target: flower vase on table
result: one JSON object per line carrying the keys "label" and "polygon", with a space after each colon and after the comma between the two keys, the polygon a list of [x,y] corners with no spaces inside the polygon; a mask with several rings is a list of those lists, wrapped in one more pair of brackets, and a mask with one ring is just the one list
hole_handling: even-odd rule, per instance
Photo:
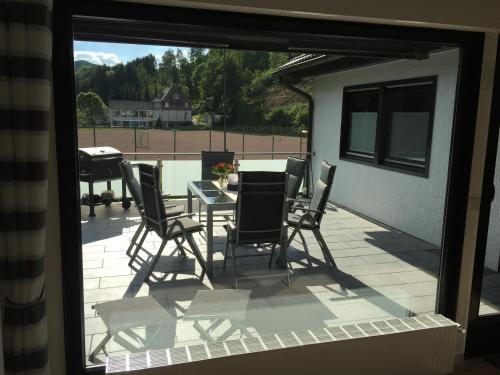
{"label": "flower vase on table", "polygon": [[221,189],[225,187],[227,183],[227,176],[235,171],[234,165],[230,163],[226,163],[222,162],[213,166],[211,170],[211,173],[218,176],[219,178],[218,177],[219,186]]}
{"label": "flower vase on table", "polygon": [[226,186],[227,182],[227,176],[220,175],[218,180],[219,184],[219,187],[222,189]]}

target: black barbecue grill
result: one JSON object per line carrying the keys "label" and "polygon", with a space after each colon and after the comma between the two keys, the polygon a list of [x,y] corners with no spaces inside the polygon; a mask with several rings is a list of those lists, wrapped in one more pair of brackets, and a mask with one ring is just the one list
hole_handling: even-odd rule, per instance
{"label": "black barbecue grill", "polygon": [[[93,184],[96,182],[102,182],[106,181],[108,190],[111,190],[111,180],[122,179],[122,196],[121,200],[123,208],[127,209],[131,206],[130,201],[126,196],[126,185],[120,169],[119,164],[123,159],[122,153],[114,148],[105,146],[103,147],[79,148],[79,155],[80,181],[89,183],[89,189],[88,203],[90,210],[90,217],[95,216],[94,207],[96,203],[94,200],[94,193]],[[105,204],[108,205],[112,202],[106,199]]]}

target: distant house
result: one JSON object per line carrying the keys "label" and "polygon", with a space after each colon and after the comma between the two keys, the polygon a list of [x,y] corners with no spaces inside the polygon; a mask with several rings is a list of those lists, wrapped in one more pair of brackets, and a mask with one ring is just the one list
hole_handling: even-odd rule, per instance
{"label": "distant house", "polygon": [[140,101],[118,100],[109,100],[109,107],[111,119],[111,127],[149,128],[153,128],[154,121],[153,104],[149,101]]}
{"label": "distant house", "polygon": [[163,91],[160,97],[152,101],[109,100],[109,107],[112,127],[148,128],[152,128],[158,125],[163,129],[168,129],[171,125],[187,124],[192,122],[192,107],[191,102],[188,97],[183,94],[178,86],[172,85]]}
{"label": "distant house", "polygon": [[192,107],[190,99],[182,93],[178,86],[173,85],[164,90],[161,97],[153,101],[154,115],[155,120],[159,118],[160,119],[162,128],[168,128],[170,124],[189,123],[192,121]]}

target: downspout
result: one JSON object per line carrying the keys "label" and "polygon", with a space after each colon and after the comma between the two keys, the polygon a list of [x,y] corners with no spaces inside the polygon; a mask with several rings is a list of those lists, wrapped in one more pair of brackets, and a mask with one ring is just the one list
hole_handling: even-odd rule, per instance
{"label": "downspout", "polygon": [[307,194],[310,195],[310,183],[312,167],[312,146],[313,130],[314,108],[314,101],[312,96],[306,92],[300,89],[288,82],[284,76],[280,76],[278,82],[296,94],[306,99],[308,103],[308,109],[307,132],[307,150],[306,160],[308,160],[308,167],[306,171],[306,184]]}

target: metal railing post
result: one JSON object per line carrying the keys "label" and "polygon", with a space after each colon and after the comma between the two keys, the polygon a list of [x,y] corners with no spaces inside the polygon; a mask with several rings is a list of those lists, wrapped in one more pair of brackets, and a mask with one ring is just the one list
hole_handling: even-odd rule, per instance
{"label": "metal railing post", "polygon": [[244,161],[245,157],[245,153],[244,155],[245,151],[245,129],[243,126],[242,137],[242,158]]}
{"label": "metal railing post", "polygon": [[302,158],[302,132],[300,132],[299,139],[299,157]]}
{"label": "metal railing post", "polygon": [[136,130],[137,130],[135,126],[134,127],[134,151],[135,155],[134,156],[135,160],[137,160],[137,135]]}
{"label": "metal railing post", "polygon": [[93,130],[93,137],[94,147],[96,147],[96,127],[94,123]]}
{"label": "metal railing post", "polygon": [[174,133],[173,144],[174,152],[173,159],[176,160],[176,129],[174,129],[173,132]]}
{"label": "metal railing post", "polygon": [[227,134],[226,113],[226,51],[224,48],[223,53],[223,65],[224,69],[223,76],[223,117],[224,135],[224,139],[223,137],[224,143],[224,151],[228,152],[227,147]]}
{"label": "metal railing post", "polygon": [[272,141],[272,150],[271,159],[274,159],[275,143],[275,128],[273,128]]}
{"label": "metal railing post", "polygon": [[161,157],[160,159],[160,155],[158,155],[157,158],[157,167],[159,171],[159,182],[161,190],[163,190],[162,187],[163,187],[162,182],[162,177],[163,173],[162,168],[163,167]]}
{"label": "metal railing post", "polygon": [[212,129],[209,129],[209,151],[213,150],[212,149]]}

